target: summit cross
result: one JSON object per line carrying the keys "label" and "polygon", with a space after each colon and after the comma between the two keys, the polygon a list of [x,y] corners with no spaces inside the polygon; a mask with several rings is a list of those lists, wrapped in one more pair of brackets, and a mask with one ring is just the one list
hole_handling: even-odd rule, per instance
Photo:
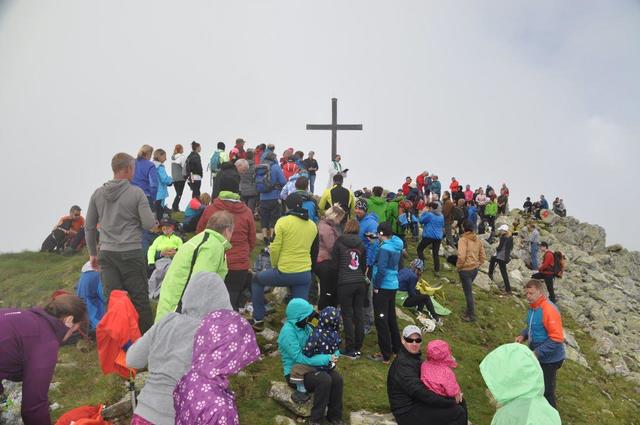
{"label": "summit cross", "polygon": [[332,106],[332,124],[307,124],[306,127],[307,130],[331,130],[331,139],[332,143],[331,148],[331,160],[335,159],[337,152],[337,130],[363,130],[362,124],[337,124],[337,98],[331,98]]}

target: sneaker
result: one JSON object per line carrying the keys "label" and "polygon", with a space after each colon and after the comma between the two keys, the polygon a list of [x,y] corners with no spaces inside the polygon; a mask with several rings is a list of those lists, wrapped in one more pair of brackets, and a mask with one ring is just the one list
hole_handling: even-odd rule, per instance
{"label": "sneaker", "polygon": [[359,356],[355,353],[357,352],[350,351],[346,351],[340,350],[340,356],[343,357],[350,358],[348,359],[354,360],[358,359]]}
{"label": "sneaker", "polygon": [[360,351],[355,351],[354,354],[355,355],[359,358],[362,357],[362,352]]}
{"label": "sneaker", "polygon": [[291,398],[292,401],[297,404],[301,404],[305,403],[311,399],[311,395],[308,393],[304,393],[296,390],[292,393]]}
{"label": "sneaker", "polygon": [[436,323],[437,326],[440,327],[444,325],[444,323],[441,317],[437,317],[439,318],[435,319]]}
{"label": "sneaker", "polygon": [[264,331],[265,327],[265,325],[264,320],[255,320],[254,318],[250,318],[252,319],[249,319],[249,322],[254,330],[254,331],[259,332],[260,332]]}

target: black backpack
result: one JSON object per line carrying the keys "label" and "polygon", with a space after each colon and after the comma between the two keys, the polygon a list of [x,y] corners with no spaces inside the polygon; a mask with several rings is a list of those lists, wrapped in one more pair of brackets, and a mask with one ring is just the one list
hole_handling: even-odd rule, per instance
{"label": "black backpack", "polygon": [[460,221],[464,219],[465,217],[464,211],[463,211],[462,207],[457,207],[457,206],[453,208],[453,213],[452,211],[453,219],[456,221]]}
{"label": "black backpack", "polygon": [[255,180],[256,188],[257,192],[262,193],[268,193],[276,189],[277,185],[273,183],[271,176],[271,170],[272,162],[266,162],[262,163],[255,168]]}

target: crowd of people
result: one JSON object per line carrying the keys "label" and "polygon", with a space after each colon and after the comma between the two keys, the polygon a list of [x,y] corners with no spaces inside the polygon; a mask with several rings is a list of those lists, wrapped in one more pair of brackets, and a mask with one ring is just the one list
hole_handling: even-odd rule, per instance
{"label": "crowd of people", "polygon": [[[427,344],[424,363],[421,357],[422,337],[428,329],[410,325],[400,330],[396,316],[396,293],[406,292],[403,305],[440,327],[443,323],[421,278],[426,266],[425,249],[430,248],[435,276],[440,273],[440,248],[443,243],[451,253],[446,260],[456,267],[466,301],[463,321],[477,321],[472,283],[487,260],[491,279],[498,265],[507,295],[512,295],[508,270],[515,229],[496,220],[509,211],[509,189],[504,183],[498,192],[491,187],[473,189],[453,178],[445,191],[437,175],[422,172],[414,179],[408,176],[396,192],[375,186],[353,192],[343,186],[348,171],[337,154],[328,168],[330,183],[318,198],[314,193],[318,164],[313,155],[287,148],[278,160],[273,143],[245,150],[245,141],[239,138],[229,153],[221,142],[208,163],[213,193],[200,193],[204,174],[198,142],[187,157],[181,144],[174,147],[170,172],[165,171],[166,151],[143,145],[135,158],[123,152],[112,157],[113,178],[97,189],[90,198],[86,221],[77,205],[55,227],[65,226],[72,240],[82,231],[90,257],[82,272],[100,273],[85,284],[83,300],[67,293],[52,300],[45,309],[0,309],[0,323],[7,332],[0,343],[0,378],[23,381],[25,394],[22,413],[26,424],[46,424],[46,394],[59,345],[85,322],[87,306],[92,310],[91,328],[97,328],[96,303],[106,305],[113,291],[125,291],[136,313],[141,337],[126,350],[126,367],[149,370],[149,375],[134,413],[132,424],[207,423],[239,423],[235,400],[227,379],[260,357],[255,335],[266,328],[266,316],[279,306],[268,304],[265,293],[273,287],[287,287],[285,319],[277,340],[284,374],[297,403],[313,398],[309,423],[343,424],[343,379],[339,371],[340,359],[366,359],[389,365],[387,388],[390,408],[399,425],[421,424],[427,416],[432,424],[467,424],[467,403],[453,370],[457,365],[447,341],[433,340]],[[529,306],[527,326],[514,340],[529,345],[527,351],[509,344],[490,353],[480,367],[488,386],[498,401],[524,399],[536,406],[534,414],[557,419],[555,391],[556,374],[564,359],[562,324],[553,289],[554,280],[562,271],[558,257],[541,238],[534,222],[536,207],[532,205],[526,240],[531,254],[532,279],[524,286]],[[521,369],[496,371],[496,359],[509,353],[521,360]],[[179,210],[185,182],[192,191],[181,224],[170,217]],[[362,344],[374,327],[379,351],[364,356]],[[38,340],[47,341],[47,357],[38,363],[38,376],[33,376],[33,354],[43,350]],[[494,255],[487,259],[484,240],[498,242]],[[250,265],[250,257],[261,242],[260,261]],[[505,390],[516,376],[528,384]],[[171,208],[167,202],[171,185],[176,191]],[[412,239],[417,243],[413,257],[409,243]],[[506,416],[507,403],[495,416]],[[150,302],[158,299],[154,318]],[[538,247],[542,252],[542,262],[538,267]]]}

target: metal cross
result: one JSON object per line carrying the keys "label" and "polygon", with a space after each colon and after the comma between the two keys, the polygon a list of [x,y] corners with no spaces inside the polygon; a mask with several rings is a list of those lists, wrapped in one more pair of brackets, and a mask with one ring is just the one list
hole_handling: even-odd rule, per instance
{"label": "metal cross", "polygon": [[334,160],[337,153],[337,130],[363,130],[362,124],[337,124],[337,101],[336,97],[331,99],[332,105],[332,124],[307,124],[306,127],[307,130],[331,130],[332,141],[331,152],[331,160]]}

